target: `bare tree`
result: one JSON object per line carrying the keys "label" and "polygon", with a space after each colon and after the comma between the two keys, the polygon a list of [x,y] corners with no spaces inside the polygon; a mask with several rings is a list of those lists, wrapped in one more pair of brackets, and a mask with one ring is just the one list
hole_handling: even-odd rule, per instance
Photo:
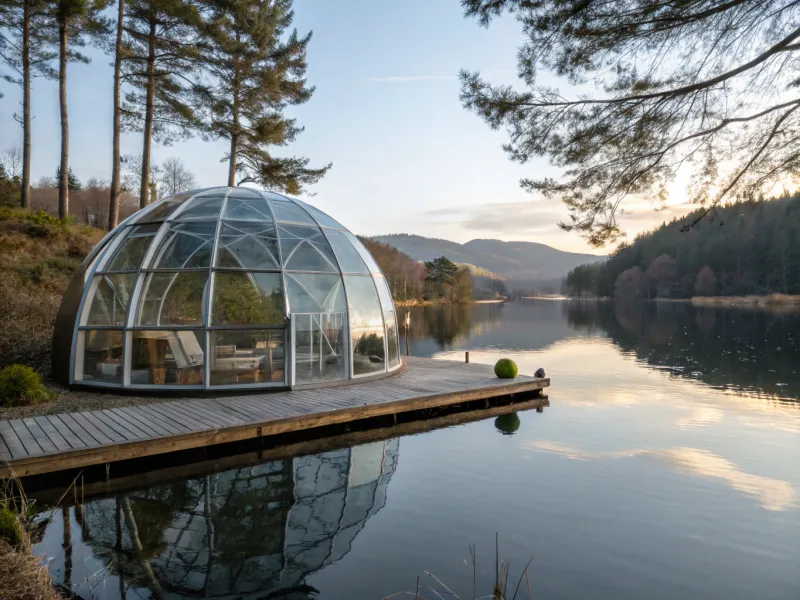
{"label": "bare tree", "polygon": [[172,157],[164,161],[160,168],[161,170],[159,196],[161,198],[172,195],[195,188],[197,184],[194,174],[189,170],[181,159],[176,157]]}
{"label": "bare tree", "polygon": [[114,56],[115,56],[114,67],[113,115],[112,172],[109,201],[108,226],[109,231],[117,225],[119,217],[119,209],[121,190],[121,157],[120,153],[121,101],[121,65],[123,57],[123,34],[124,12],[124,0],[117,0],[118,8]]}
{"label": "bare tree", "polygon": [[[494,128],[506,128],[510,137],[505,147],[511,159],[522,164],[537,156],[547,157],[562,175],[521,180],[522,188],[564,202],[571,215],[562,228],[579,232],[594,246],[615,240],[621,233],[617,220],[622,204],[631,199],[646,199],[660,205],[670,197],[670,187],[683,167],[692,174],[689,200],[706,207],[696,219],[702,219],[722,201],[736,197],[757,198],[798,179],[800,168],[800,83],[796,77],[800,60],[800,4],[791,0],[678,0],[618,0],[614,2],[589,2],[585,0],[461,0],[468,16],[477,17],[483,26],[504,12],[510,12],[521,25],[526,40],[517,55],[521,87],[493,84],[474,72],[462,71],[462,102]],[[540,81],[545,70],[575,85],[593,85],[595,91],[561,90]]]}
{"label": "bare tree", "polygon": [[0,162],[5,170],[7,176],[12,180],[17,179],[21,180],[23,171],[23,153],[21,148],[16,145],[12,145],[12,146],[0,154]]}
{"label": "bare tree", "polygon": [[[142,156],[125,155],[121,161],[125,171],[122,178],[122,190],[132,193],[140,189],[140,185],[142,181]],[[157,197],[156,193],[157,185],[161,172],[161,167],[151,162],[149,164],[149,172],[147,177],[149,193],[145,198],[145,202],[143,206],[140,197],[140,208],[155,201]]]}

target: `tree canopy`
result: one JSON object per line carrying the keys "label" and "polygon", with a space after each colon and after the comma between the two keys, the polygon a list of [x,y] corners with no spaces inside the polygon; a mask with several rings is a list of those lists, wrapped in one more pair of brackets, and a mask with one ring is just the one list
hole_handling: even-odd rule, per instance
{"label": "tree canopy", "polygon": [[[579,232],[597,247],[621,235],[618,219],[624,201],[644,198],[657,204],[666,201],[679,170],[692,172],[688,199],[705,207],[696,217],[701,220],[720,203],[733,198],[757,198],[796,178],[800,165],[800,154],[797,150],[800,133],[800,80],[797,75],[800,46],[800,4],[790,0],[620,0],[616,2],[587,2],[583,0],[461,0],[466,14],[485,26],[504,12],[512,13],[523,28],[525,39],[519,51],[518,72],[524,88],[492,84],[475,72],[461,71],[462,103],[485,119],[492,128],[505,128],[510,136],[505,148],[512,160],[524,163],[537,156],[547,157],[562,170],[562,176],[523,179],[522,188],[565,202],[571,216],[561,227]],[[544,84],[539,74],[546,69],[576,87],[566,92]],[[586,93],[587,84],[600,91]]]}

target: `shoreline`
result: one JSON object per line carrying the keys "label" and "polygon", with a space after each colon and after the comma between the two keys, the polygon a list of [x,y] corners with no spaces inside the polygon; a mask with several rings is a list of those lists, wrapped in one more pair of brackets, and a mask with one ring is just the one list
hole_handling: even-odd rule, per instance
{"label": "shoreline", "polygon": [[406,308],[430,306],[449,305],[451,306],[477,304],[499,304],[509,302],[509,299],[494,299],[490,300],[472,300],[465,302],[454,302],[439,300],[414,300],[404,301],[394,300],[395,306],[399,308]]}

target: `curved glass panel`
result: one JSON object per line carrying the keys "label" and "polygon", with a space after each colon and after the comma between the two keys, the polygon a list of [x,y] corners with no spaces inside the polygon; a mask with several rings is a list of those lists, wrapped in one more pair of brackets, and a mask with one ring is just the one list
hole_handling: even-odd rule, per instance
{"label": "curved glass panel", "polygon": [[208,273],[204,272],[174,272],[170,273],[149,273],[145,279],[136,324],[147,326],[183,326],[202,325],[202,307]]}
{"label": "curved glass panel", "polygon": [[367,265],[371,273],[377,275],[382,274],[381,270],[370,253],[358,239],[353,234],[345,230],[344,234],[356,249],[356,250]]}
{"label": "curved glass panel", "polygon": [[224,213],[223,218],[228,220],[265,221],[272,222],[273,218],[265,200],[259,196],[250,197],[229,196]]}
{"label": "curved glass panel", "polygon": [[83,343],[83,353],[81,357],[80,381],[87,381],[98,380],[104,382],[118,384],[122,383],[122,368],[123,334],[122,330],[87,330],[80,332]]}
{"label": "curved glass panel", "polygon": [[329,272],[339,272],[335,257],[329,243],[318,227],[293,226],[289,225],[279,225],[278,229],[284,269],[296,271]]}
{"label": "curved glass panel", "polygon": [[384,327],[380,303],[376,289],[371,277],[365,276],[344,276],[345,286],[350,316],[353,374],[356,376],[385,370],[386,366],[384,342]]}
{"label": "curved glass panel", "polygon": [[388,357],[388,365],[389,369],[399,366],[400,362],[400,355],[398,329],[395,313],[392,311],[384,311],[384,319],[386,330]]}
{"label": "curved glass panel", "polygon": [[176,213],[174,218],[177,220],[190,219],[217,219],[219,216],[226,193],[224,192],[210,192],[196,196],[187,202],[182,210]]}
{"label": "curved glass panel", "polygon": [[282,279],[280,273],[216,272],[213,281],[212,304],[210,325],[283,325],[285,321],[285,313],[283,303]]}
{"label": "curved glass panel", "polygon": [[149,247],[161,225],[157,224],[150,224],[141,226],[128,227],[124,233],[125,237],[118,246],[103,268],[104,272],[117,271],[137,271],[141,266]]}
{"label": "curved glass panel", "polygon": [[270,204],[275,220],[279,222],[316,225],[315,221],[311,217],[303,208],[293,203],[287,202],[275,202]]}
{"label": "curved glass panel", "polygon": [[126,313],[136,274],[109,274],[95,277],[94,293],[87,301],[85,312],[87,314],[84,325],[105,326],[124,326]]}
{"label": "curved glass panel", "polygon": [[342,280],[339,275],[310,274],[286,273],[287,298],[291,313],[343,312],[347,310]]}
{"label": "curved glass panel", "polygon": [[374,279],[383,311],[390,311],[394,310],[391,293],[386,280],[383,276],[379,276],[375,275]]}
{"label": "curved glass panel", "polygon": [[137,219],[136,223],[146,223],[163,220],[167,218],[173,213],[189,198],[193,196],[193,193],[189,192],[188,193],[180,194],[167,198],[158,202],[158,204],[144,214],[141,218]]}
{"label": "curved glass panel", "polygon": [[190,385],[199,387],[203,382],[204,347],[202,331],[194,331],[134,330],[132,337],[131,366],[131,385],[176,386]]}
{"label": "curved glass panel", "polygon": [[224,222],[221,226],[215,262],[216,267],[256,269],[280,269],[280,256],[277,235],[274,225],[270,222]]}
{"label": "curved glass panel", "polygon": [[155,250],[150,269],[160,269],[200,268],[210,266],[210,262],[217,225],[215,221],[203,221],[186,223],[174,222],[170,223],[166,233]]}
{"label": "curved glass panel", "polygon": [[331,246],[337,259],[340,268],[343,273],[369,274],[369,269],[360,255],[350,241],[346,237],[343,232],[328,229],[323,231]]}
{"label": "curved glass panel", "polygon": [[294,198],[293,201],[303,207],[316,221],[319,226],[336,229],[346,229],[339,222],[317,208],[301,200]]}
{"label": "curved glass panel", "polygon": [[285,332],[281,330],[215,330],[210,333],[209,359],[210,363],[210,382],[212,386],[269,383],[280,383],[284,382],[285,356]]}

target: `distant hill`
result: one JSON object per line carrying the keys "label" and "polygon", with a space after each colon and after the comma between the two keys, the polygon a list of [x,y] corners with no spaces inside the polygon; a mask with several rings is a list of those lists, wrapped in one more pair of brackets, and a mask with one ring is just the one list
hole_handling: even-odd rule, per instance
{"label": "distant hill", "polygon": [[416,260],[425,261],[444,255],[454,262],[467,264],[487,270],[506,280],[509,288],[513,289],[536,288],[545,285],[557,285],[570,269],[582,264],[605,260],[605,256],[577,253],[565,252],[540,243],[530,242],[509,242],[487,239],[476,239],[463,244],[445,240],[407,234],[383,234],[372,238],[392,246]]}

